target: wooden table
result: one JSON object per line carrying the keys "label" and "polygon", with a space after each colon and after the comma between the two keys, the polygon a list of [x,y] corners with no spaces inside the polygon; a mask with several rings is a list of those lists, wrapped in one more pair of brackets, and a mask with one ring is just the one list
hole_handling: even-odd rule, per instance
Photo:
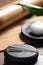
{"label": "wooden table", "polygon": [[43,55],[43,40],[37,40],[29,38],[22,34],[24,33],[21,33],[21,29],[23,24],[27,23],[32,21],[41,20],[43,21],[43,16],[38,16],[40,17],[36,17],[28,18],[26,17],[22,19],[16,23],[15,23],[10,26],[9,26],[3,30],[1,31],[0,38],[0,52],[1,50],[0,55],[0,65],[3,65],[4,61],[4,54],[3,53],[5,48],[10,45],[15,44],[25,44],[23,43],[29,44],[35,46],[38,50],[39,53]]}

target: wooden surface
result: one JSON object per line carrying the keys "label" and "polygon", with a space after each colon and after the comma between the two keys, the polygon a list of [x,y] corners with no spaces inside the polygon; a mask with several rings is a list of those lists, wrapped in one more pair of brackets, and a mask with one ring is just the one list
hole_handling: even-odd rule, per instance
{"label": "wooden surface", "polygon": [[[40,40],[34,40],[34,39],[31,39],[24,36],[21,32],[22,25],[24,24],[32,21],[41,20],[43,21],[43,16],[35,17],[34,18],[31,18],[29,19],[29,18],[27,19],[27,18],[24,18],[21,20],[19,22],[15,23],[5,29],[0,34],[0,51],[4,50],[8,46],[13,44],[21,44],[21,43],[27,43],[28,44],[34,43],[35,44],[35,43],[39,43],[39,44],[36,44],[40,46],[40,45],[43,45],[43,44],[40,44],[43,43],[43,40],[41,41]],[[37,49],[38,49],[41,54],[43,54],[43,48],[42,47]],[[41,52],[40,51],[41,50]],[[40,50],[39,49],[40,49]],[[42,50],[41,50],[42,49]],[[42,52],[42,53],[41,52]]]}
{"label": "wooden surface", "polygon": [[[28,38],[21,33],[21,29],[23,24],[27,23],[32,21],[41,20],[43,21],[43,16],[39,17],[29,18],[31,19],[24,18],[17,23],[15,23],[3,30],[0,35],[0,51],[4,50],[7,46],[14,44],[25,44],[23,43],[29,44],[35,46],[40,54],[43,55],[43,40],[37,40],[29,38]],[[0,65],[3,65],[4,63],[4,56],[3,52],[0,52]],[[42,60],[40,57],[37,63],[35,64],[37,65],[41,65],[39,64],[43,65],[43,57],[42,55]],[[40,61],[40,59],[41,59],[41,60]]]}
{"label": "wooden surface", "polygon": [[[2,7],[12,2],[13,1],[15,0],[0,0],[0,7]],[[3,3],[4,3],[4,4],[3,5]]]}
{"label": "wooden surface", "polygon": [[[15,23],[7,28],[1,32],[0,33],[0,51],[4,50],[8,45],[20,43],[28,43],[26,42],[31,43],[31,41],[32,40],[28,39],[22,35],[21,34],[21,29],[22,25],[28,22],[30,22],[37,19],[38,21],[39,19],[43,20],[43,16],[40,17],[36,18],[38,17],[34,18],[28,19],[25,18],[16,23]],[[4,6],[5,4],[5,0],[0,0],[1,5],[0,3],[1,7],[3,3]],[[9,0],[9,2],[6,2],[7,4],[13,0]],[[19,1],[21,0],[17,0]],[[42,51],[41,50],[41,52],[42,52]]]}

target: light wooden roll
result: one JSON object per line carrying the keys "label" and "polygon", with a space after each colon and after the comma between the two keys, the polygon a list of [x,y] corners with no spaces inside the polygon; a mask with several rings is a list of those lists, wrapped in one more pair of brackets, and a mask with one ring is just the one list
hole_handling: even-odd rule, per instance
{"label": "light wooden roll", "polygon": [[[0,30],[1,30],[7,26],[17,21],[22,18],[28,14],[30,14],[30,12],[24,11],[22,7],[19,5],[14,5],[14,1],[13,4],[9,6],[6,8],[6,7],[1,10],[0,13]],[[38,5],[42,6],[43,4],[43,0],[37,0],[33,1],[35,0],[30,1],[26,0],[28,1],[24,0],[19,2],[25,3],[29,4],[27,3]]]}

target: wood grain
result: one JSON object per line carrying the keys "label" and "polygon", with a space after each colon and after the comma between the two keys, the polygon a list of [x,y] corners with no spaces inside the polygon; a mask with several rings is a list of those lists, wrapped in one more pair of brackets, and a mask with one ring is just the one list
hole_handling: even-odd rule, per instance
{"label": "wood grain", "polygon": [[23,24],[33,21],[42,20],[43,22],[43,16],[39,16],[39,17],[30,18],[29,20],[29,18],[27,19],[25,18],[21,20],[17,23],[16,23],[11,26],[10,26],[2,31],[0,34],[0,51],[4,50],[7,46],[14,44],[19,44],[29,42],[27,43],[31,43],[32,40],[30,39],[28,39],[22,35],[22,39],[21,39],[20,35],[21,37],[20,33],[21,35],[21,28]]}

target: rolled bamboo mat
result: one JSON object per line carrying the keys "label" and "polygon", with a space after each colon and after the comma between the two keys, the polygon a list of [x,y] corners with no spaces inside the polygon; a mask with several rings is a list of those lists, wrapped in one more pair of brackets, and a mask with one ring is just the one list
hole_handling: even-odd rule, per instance
{"label": "rolled bamboo mat", "polygon": [[[43,4],[43,0],[31,0],[33,1],[24,0],[20,1],[22,0],[17,0],[19,1],[13,2],[10,4],[5,6],[0,9],[0,30],[4,29],[4,28],[13,23],[16,22],[27,15],[31,13],[30,12],[24,11],[22,7],[20,5],[16,5],[18,2],[30,4],[38,5],[42,6]],[[14,6],[14,4],[15,4],[15,5]]]}

